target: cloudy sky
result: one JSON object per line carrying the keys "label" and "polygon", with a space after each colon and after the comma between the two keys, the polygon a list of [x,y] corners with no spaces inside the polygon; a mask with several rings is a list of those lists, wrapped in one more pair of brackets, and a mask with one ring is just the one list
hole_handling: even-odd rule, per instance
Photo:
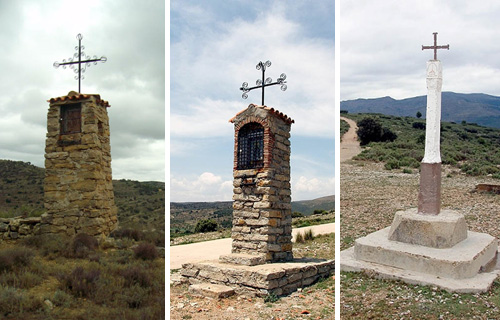
{"label": "cloudy sky", "polygon": [[449,1],[391,0],[370,1],[366,0],[342,0],[340,4],[340,20],[337,26],[340,31],[340,99],[372,98],[388,96],[399,99],[426,94],[425,73],[426,61],[433,58],[433,50],[421,50],[421,45],[433,45],[433,32],[438,32],[438,45],[450,44],[450,50],[438,50],[438,58],[443,63],[443,91],[451,91],[461,93],[483,93],[500,96],[500,60],[498,56],[500,49],[500,1],[489,0],[477,2],[464,0]]}
{"label": "cloudy sky", "polygon": [[266,71],[266,76],[275,80],[282,72],[287,74],[288,90],[283,93],[277,85],[266,89],[265,105],[276,108],[296,121],[292,124],[291,141],[292,200],[310,199],[334,194],[334,78],[334,4],[333,0],[313,1],[198,1],[172,0],[170,5],[170,196],[172,201],[213,201],[232,200],[232,176],[234,127],[228,120],[251,103],[260,104],[260,90],[251,91],[247,100],[243,100],[239,88],[244,81],[252,86],[261,75],[255,67],[259,61],[271,60],[272,64]]}
{"label": "cloudy sky", "polygon": [[164,1],[145,0],[99,1],[88,0],[84,2],[57,0],[31,0],[9,1],[0,0],[0,42],[3,49],[0,61],[0,159],[21,160],[44,168],[44,155],[48,99],[66,95],[70,90],[78,91],[78,83],[72,70],[52,67],[54,62],[72,57],[78,42],[76,37],[79,32],[83,35],[82,45],[86,47],[84,52],[91,56],[107,56],[107,62],[89,67],[82,82],[82,93],[97,93],[112,106],[108,110],[111,128],[112,165],[114,179],[124,179],[165,181],[165,12]]}

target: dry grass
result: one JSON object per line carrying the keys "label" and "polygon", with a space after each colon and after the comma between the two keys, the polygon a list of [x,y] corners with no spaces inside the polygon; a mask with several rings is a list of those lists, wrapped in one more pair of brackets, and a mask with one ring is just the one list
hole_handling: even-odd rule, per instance
{"label": "dry grass", "polygon": [[[345,319],[498,319],[500,315],[500,283],[496,282],[487,294],[453,294],[430,287],[408,285],[400,282],[377,280],[363,274],[341,272],[341,316]],[[396,211],[417,206],[419,178],[417,170],[411,174],[404,173],[400,170],[386,171],[382,164],[368,163],[357,161],[343,164],[341,168],[341,250],[352,246],[355,239],[390,225]],[[465,215],[469,230],[487,233],[498,238],[500,237],[500,196],[486,193],[474,192],[475,186],[480,183],[498,184],[498,180],[488,177],[476,177],[466,176],[456,170],[445,166],[442,181],[442,207],[456,210]]]}

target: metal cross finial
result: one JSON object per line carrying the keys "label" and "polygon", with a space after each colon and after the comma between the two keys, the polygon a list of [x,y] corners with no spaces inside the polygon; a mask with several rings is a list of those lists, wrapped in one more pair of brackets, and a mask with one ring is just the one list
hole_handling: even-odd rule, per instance
{"label": "metal cross finial", "polygon": [[[62,65],[65,70],[68,64],[70,68],[74,70],[75,73],[79,74],[74,78],[78,80],[78,92],[81,93],[81,79],[84,79],[84,76],[80,75],[86,71],[86,67],[91,65],[92,61],[96,65],[98,61],[106,62],[107,58],[103,56],[100,58],[94,55],[93,59],[82,51],[86,48],[81,45],[82,35],[78,33],[77,38],[79,42],[78,46],[75,47],[76,53],[74,53],[73,57],[69,58],[67,62],[64,58],[62,63],[58,62],[54,62],[53,67],[57,68]],[[82,57],[83,58],[88,59],[82,61]],[[76,68],[75,64],[78,64],[78,68]],[[83,68],[81,67],[83,63]]]}
{"label": "metal cross finial", "polygon": [[240,88],[243,92],[242,97],[243,99],[247,99],[248,95],[246,93],[254,89],[262,88],[262,106],[264,106],[264,89],[265,87],[278,84],[281,85],[281,90],[284,91],[287,89],[286,81],[286,74],[282,73],[276,82],[272,83],[272,79],[269,77],[265,80],[265,73],[266,67],[271,67],[271,63],[269,60],[264,63],[261,60],[256,66],[256,70],[262,70],[262,79],[258,79],[256,82],[256,86],[248,88],[248,82],[244,82]]}
{"label": "metal cross finial", "polygon": [[432,46],[423,46],[422,44],[422,50],[427,49],[433,49],[434,51],[434,60],[437,60],[437,49],[445,49],[449,50],[449,45],[437,46],[437,32],[435,32],[433,33],[434,37],[434,45]]}

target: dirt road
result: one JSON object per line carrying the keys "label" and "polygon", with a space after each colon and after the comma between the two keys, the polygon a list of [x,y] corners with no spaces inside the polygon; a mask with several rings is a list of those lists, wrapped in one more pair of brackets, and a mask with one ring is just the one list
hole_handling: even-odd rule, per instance
{"label": "dirt road", "polygon": [[[217,260],[221,254],[231,254],[231,238],[224,239],[221,239],[184,245],[170,246],[170,269],[180,269],[183,263],[184,263],[208,260]],[[297,228],[292,230],[293,239],[295,239],[295,235],[299,232],[303,232],[308,229],[312,229],[314,235],[334,233],[335,229],[335,223],[328,223],[330,224],[317,225],[309,227]]]}
{"label": "dirt road", "polygon": [[355,156],[361,152],[361,148],[359,142],[357,138],[357,132],[356,134],[357,127],[356,122],[350,119],[343,117],[340,118],[348,123],[350,127],[348,131],[342,136],[340,147],[341,148],[340,153],[340,162],[344,162],[351,159]]}

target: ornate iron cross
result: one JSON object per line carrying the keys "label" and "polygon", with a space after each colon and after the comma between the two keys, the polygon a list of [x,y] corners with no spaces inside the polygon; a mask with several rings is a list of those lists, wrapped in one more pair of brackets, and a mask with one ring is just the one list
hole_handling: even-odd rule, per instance
{"label": "ornate iron cross", "polygon": [[434,45],[432,46],[423,46],[422,44],[422,50],[427,49],[433,49],[434,51],[434,60],[437,60],[437,49],[445,49],[449,50],[449,45],[438,46],[437,43],[437,32],[435,32],[433,33],[434,37]]}
{"label": "ornate iron cross", "polygon": [[[82,35],[78,33],[77,38],[79,42],[78,46],[75,47],[76,53],[74,53],[73,57],[69,58],[67,62],[64,58],[62,63],[58,62],[54,62],[53,67],[57,68],[62,65],[65,70],[67,65],[76,73],[79,73],[75,77],[78,81],[78,92],[81,93],[81,81],[85,77],[81,75],[86,71],[87,66],[90,66],[92,62],[96,65],[99,61],[106,62],[107,58],[103,56],[100,58],[94,55],[93,59],[82,51],[86,48],[81,45]],[[79,66],[76,69],[76,63]],[[88,60],[82,60],[82,58],[86,59]],[[83,68],[81,67],[83,63]]]}
{"label": "ornate iron cross", "polygon": [[265,87],[274,85],[278,84],[281,85],[281,90],[284,91],[287,89],[286,81],[286,74],[282,73],[276,82],[272,83],[272,79],[269,77],[265,80],[265,73],[266,67],[271,67],[271,63],[269,60],[264,63],[261,60],[256,66],[256,70],[262,70],[262,79],[258,79],[256,82],[256,86],[248,88],[248,82],[244,82],[240,88],[243,92],[242,97],[243,99],[247,99],[248,95],[246,93],[254,89],[261,88],[262,90],[262,105],[264,105],[264,91]]}

